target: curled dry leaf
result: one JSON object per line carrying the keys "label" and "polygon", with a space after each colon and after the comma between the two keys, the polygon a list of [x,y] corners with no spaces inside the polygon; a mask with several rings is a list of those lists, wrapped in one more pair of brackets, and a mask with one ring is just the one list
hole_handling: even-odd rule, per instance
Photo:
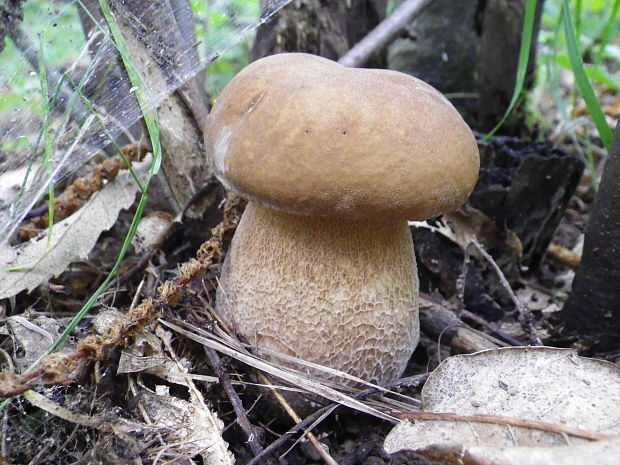
{"label": "curled dry leaf", "polygon": [[159,395],[145,388],[140,388],[138,398],[151,423],[166,432],[165,439],[168,449],[168,453],[174,456],[194,457],[200,455],[206,465],[232,465],[234,461],[233,457],[227,450],[221,438],[222,422],[218,419],[215,425],[213,421],[215,417],[213,413],[202,408],[194,403],[168,395]]}
{"label": "curled dry leaf", "polygon": [[[509,465],[535,464],[556,465],[591,463],[616,464],[618,459],[620,428],[620,367],[608,362],[579,357],[574,350],[540,347],[506,348],[452,357],[443,362],[430,377],[422,392],[422,411],[427,412],[449,412],[469,417],[469,421],[456,421],[449,416],[444,421],[432,420],[400,423],[386,438],[385,448],[390,454],[402,450],[410,450],[444,460],[475,464],[498,463]],[[482,423],[471,419],[475,415],[487,415],[520,420],[512,424],[499,418],[495,421]],[[584,436],[613,438],[606,441],[591,442],[572,433],[574,429],[587,432]],[[593,455],[600,458],[592,461]]]}
{"label": "curled dry leaf", "polygon": [[18,372],[22,372],[43,356],[58,337],[60,333],[60,325],[55,319],[44,316],[38,316],[35,318],[31,318],[27,315],[15,315],[7,318],[8,327],[16,345],[20,349],[13,359]]}
{"label": "curled dry leaf", "polygon": [[[180,371],[178,364],[165,353],[162,343],[158,336],[147,331],[141,331],[134,334],[132,343],[122,351],[118,364],[117,374],[132,373],[146,373],[157,376],[170,382],[185,385],[187,384],[187,377],[183,376],[185,373]],[[186,368],[189,368],[189,363],[185,359],[178,362]]]}
{"label": "curled dry leaf", "polygon": [[[53,226],[51,239],[48,239],[49,230],[43,236],[15,247],[6,246],[0,247],[0,299],[13,296],[24,290],[30,291],[47,280],[62,273],[70,263],[86,258],[102,232],[112,227],[121,211],[130,207],[134,202],[138,187],[128,171],[123,171],[115,180],[109,183],[92,197],[79,211]],[[141,178],[146,172],[152,160],[149,155],[145,160],[134,164],[134,168]]]}

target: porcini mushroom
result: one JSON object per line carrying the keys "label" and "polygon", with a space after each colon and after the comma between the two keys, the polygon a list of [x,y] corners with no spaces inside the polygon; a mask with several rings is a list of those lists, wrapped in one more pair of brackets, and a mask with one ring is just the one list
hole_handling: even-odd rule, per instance
{"label": "porcini mushroom", "polygon": [[249,200],[223,265],[216,307],[224,320],[256,350],[268,358],[275,351],[330,367],[379,384],[401,375],[419,339],[417,272],[412,240],[407,221],[427,219],[455,209],[465,202],[476,182],[480,157],[472,132],[448,100],[432,87],[410,76],[395,71],[347,68],[324,58],[303,54],[279,54],[256,61],[239,73],[220,94],[206,125],[205,142],[216,175],[227,188]]}

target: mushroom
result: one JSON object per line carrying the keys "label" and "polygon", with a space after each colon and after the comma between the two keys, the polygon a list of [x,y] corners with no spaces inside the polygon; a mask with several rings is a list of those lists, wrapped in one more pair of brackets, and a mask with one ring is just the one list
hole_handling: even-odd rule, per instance
{"label": "mushroom", "polygon": [[[212,167],[224,186],[249,200],[223,265],[216,305],[220,316],[262,356],[274,360],[273,351],[330,367],[374,383],[382,383],[400,376],[419,340],[417,268],[408,220],[425,220],[463,205],[476,183],[480,157],[474,135],[453,106],[439,92],[421,80],[394,71],[346,68],[330,60],[311,55],[294,53],[269,56],[250,64],[230,82],[217,99],[206,125],[205,140]],[[317,376],[317,372],[288,360],[288,364]]]}

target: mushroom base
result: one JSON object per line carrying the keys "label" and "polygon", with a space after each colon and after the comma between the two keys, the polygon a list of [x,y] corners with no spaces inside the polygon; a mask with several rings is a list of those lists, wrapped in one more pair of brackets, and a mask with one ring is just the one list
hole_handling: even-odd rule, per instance
{"label": "mushroom base", "polygon": [[271,210],[251,202],[245,210],[224,263],[217,298],[217,310],[232,329],[248,341],[257,354],[284,365],[291,366],[319,378],[350,385],[355,383],[288,361],[279,360],[271,352],[277,352],[333,368],[374,383],[382,383],[400,376],[419,340],[418,303],[418,280],[412,238],[406,221],[376,222],[297,216]]}

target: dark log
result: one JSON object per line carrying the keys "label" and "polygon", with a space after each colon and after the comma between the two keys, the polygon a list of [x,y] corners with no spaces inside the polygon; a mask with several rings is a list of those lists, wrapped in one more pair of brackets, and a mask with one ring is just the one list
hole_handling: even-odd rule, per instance
{"label": "dark log", "polygon": [[[515,86],[519,57],[520,46],[527,0],[481,0],[480,5],[484,4],[480,56],[478,71],[480,77],[479,88],[479,125],[480,129],[487,131],[493,128],[500,120],[508,107],[512,97]],[[544,1],[538,0],[534,28],[526,76],[525,89],[529,89],[533,83],[535,64],[537,40]],[[518,105],[513,115],[502,129],[505,134],[522,134],[525,118]]]}
{"label": "dark log", "polygon": [[582,260],[574,278],[572,292],[565,304],[560,315],[565,334],[577,334],[587,346],[595,346],[597,351],[617,350],[620,345],[620,182],[620,123],[614,131],[614,141],[606,162],[597,196],[592,206],[589,222],[586,230]]}
{"label": "dark log", "polygon": [[[358,0],[338,1],[316,0],[295,0],[280,11],[273,20],[258,29],[252,55],[254,59],[281,52],[307,52],[335,60],[342,56],[354,45],[358,42],[384,18],[387,0]],[[261,7],[265,2],[261,1]]]}
{"label": "dark log", "polygon": [[498,227],[511,229],[519,238],[523,247],[522,266],[527,267],[523,271],[532,271],[538,267],[547,249],[581,177],[584,166],[581,161],[552,146],[548,143],[530,143],[515,138],[493,137],[489,143],[480,143],[481,155],[481,169],[477,186],[469,201],[470,205],[480,210],[493,219]]}
{"label": "dark log", "polygon": [[387,52],[387,64],[389,68],[418,77],[444,93],[453,93],[468,94],[464,99],[462,95],[452,101],[470,124],[474,122],[477,111],[477,99],[475,95],[478,89],[476,73],[480,46],[480,38],[476,31],[477,2],[473,1],[434,0],[420,15],[413,20],[399,38],[390,45]]}
{"label": "dark log", "polygon": [[[489,143],[479,143],[482,159],[479,180],[468,204],[478,210],[478,223],[470,221],[469,227],[498,265],[512,286],[517,286],[523,272],[534,272],[541,262],[570,199],[578,184],[583,168],[582,162],[546,143],[533,143],[506,137],[493,137]],[[455,297],[462,301],[466,308],[490,321],[500,320],[513,306],[495,272],[483,261],[472,259],[463,274],[464,250],[439,234],[420,228],[412,228],[420,279],[420,288],[426,292],[438,291],[447,298]],[[459,281],[464,288],[457,289]]]}

